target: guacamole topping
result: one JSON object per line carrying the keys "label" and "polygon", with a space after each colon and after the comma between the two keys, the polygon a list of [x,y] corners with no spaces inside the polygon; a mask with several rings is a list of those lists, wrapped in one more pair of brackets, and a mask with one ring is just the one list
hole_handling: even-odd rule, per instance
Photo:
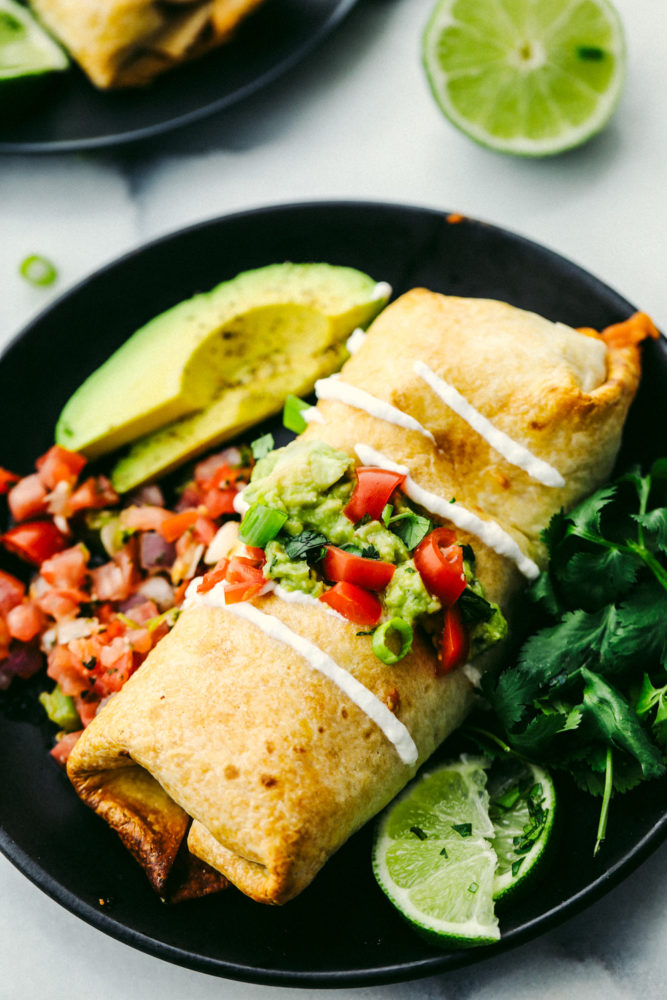
{"label": "guacamole topping", "polygon": [[[355,463],[350,456],[320,441],[297,439],[285,447],[274,450],[256,462],[250,483],[244,491],[244,500],[252,507],[257,505],[284,513],[287,517],[278,535],[265,546],[264,575],[288,590],[298,590],[315,598],[319,597],[331,586],[318,568],[329,544],[363,557],[393,564],[395,569],[389,583],[377,596],[382,603],[382,622],[398,618],[412,626],[441,611],[441,602],[426,589],[408,546],[416,544],[405,531],[406,517],[422,522],[424,518],[414,512],[406,498],[396,490],[386,518],[373,520],[366,516],[354,524],[344,513],[356,486]],[[506,634],[506,622],[499,608],[485,600],[482,586],[474,575],[474,556],[468,548],[465,569],[467,598],[462,606],[470,637],[471,653],[476,654]]]}

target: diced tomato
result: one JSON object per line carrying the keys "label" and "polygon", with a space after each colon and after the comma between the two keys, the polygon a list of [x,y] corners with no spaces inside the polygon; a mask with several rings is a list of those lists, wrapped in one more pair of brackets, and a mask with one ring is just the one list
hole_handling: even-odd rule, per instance
{"label": "diced tomato", "polygon": [[444,607],[449,607],[455,603],[465,588],[466,582],[463,567],[463,552],[461,546],[456,543],[456,533],[447,528],[440,527],[431,532],[424,538],[415,551],[414,556],[415,565],[427,590],[441,601]]}
{"label": "diced tomato", "polygon": [[6,659],[10,653],[10,649],[11,637],[7,623],[4,617],[0,616],[0,660]]}
{"label": "diced tomato", "polygon": [[14,526],[2,536],[2,541],[7,549],[33,565],[39,565],[47,559],[67,547],[67,537],[50,521],[31,521]]}
{"label": "diced tomato", "polygon": [[234,501],[238,491],[233,487],[222,490],[217,488],[212,488],[205,491],[203,498],[203,503],[207,510],[210,517],[216,519],[226,514],[231,514],[235,512]]}
{"label": "diced tomato", "polygon": [[217,528],[214,522],[211,518],[200,514],[194,524],[194,536],[196,540],[206,545],[211,543],[217,532]]}
{"label": "diced tomato", "polygon": [[344,510],[345,516],[354,523],[358,522],[367,513],[374,521],[380,518],[383,510],[395,489],[403,484],[406,475],[383,469],[371,467],[358,467],[356,471],[357,483],[350,500]]}
{"label": "diced tomato", "polygon": [[122,527],[129,530],[146,531],[161,531],[163,524],[174,516],[170,512],[159,506],[144,505],[142,506],[131,506],[124,509],[120,516],[120,523]]}
{"label": "diced tomato", "polygon": [[28,600],[14,606],[7,614],[7,626],[12,637],[25,642],[29,642],[39,634],[45,627],[46,619],[40,608],[33,602]]}
{"label": "diced tomato", "polygon": [[62,481],[74,484],[87,461],[83,455],[65,449],[58,445],[53,445],[47,452],[36,461],[36,467],[40,478],[48,490],[53,490],[58,483]]}
{"label": "diced tomato", "polygon": [[88,477],[74,492],[69,499],[69,508],[72,513],[82,510],[102,508],[115,505],[120,499],[109,480],[104,476]]}
{"label": "diced tomato", "polygon": [[152,635],[147,628],[142,628],[138,629],[130,629],[127,634],[127,638],[132,648],[132,651],[136,653],[145,654],[152,648],[153,642]]}
{"label": "diced tomato", "polygon": [[91,571],[93,599],[101,601],[123,601],[129,597],[135,584],[135,567],[126,547],[116,554],[113,560]]}
{"label": "diced tomato", "polygon": [[7,493],[11,485],[18,482],[22,478],[18,475],[0,466],[0,495]]}
{"label": "diced tomato", "polygon": [[254,583],[244,582],[230,583],[225,586],[225,603],[230,604],[248,601],[259,595],[267,581],[263,581]]}
{"label": "diced tomato", "polygon": [[83,730],[75,732],[68,733],[59,740],[50,751],[50,755],[63,767],[65,767],[67,760]]}
{"label": "diced tomato", "polygon": [[197,589],[197,593],[206,593],[212,589],[216,584],[225,580],[229,564],[229,560],[225,558],[218,562],[215,567],[204,575]]}
{"label": "diced tomato", "polygon": [[82,544],[77,544],[58,553],[43,562],[40,568],[40,575],[52,586],[58,588],[81,588],[85,583],[88,572],[88,552]]}
{"label": "diced tomato", "polygon": [[196,484],[204,491],[215,488],[221,489],[232,485],[238,480],[245,470],[240,467],[231,467],[224,452],[211,456],[196,465],[194,475]]}
{"label": "diced tomato", "polygon": [[5,614],[12,608],[21,602],[25,594],[26,588],[24,584],[14,576],[0,569],[0,614]]}
{"label": "diced tomato", "polygon": [[343,616],[354,623],[361,626],[374,626],[379,622],[382,611],[382,606],[376,595],[352,583],[346,582],[338,582],[330,589],[325,591],[319,599]]}
{"label": "diced tomato", "polygon": [[383,590],[389,583],[395,571],[395,565],[381,560],[362,557],[334,546],[327,546],[326,553],[321,565],[324,576],[328,579],[334,581],[346,581],[373,591]]}
{"label": "diced tomato", "polygon": [[70,649],[63,645],[56,645],[47,655],[47,675],[58,683],[64,694],[72,696],[76,696],[89,689],[91,685],[90,673],[85,668],[82,662],[74,655]]}
{"label": "diced tomato", "polygon": [[38,593],[33,593],[34,603],[47,615],[57,620],[73,617],[79,612],[80,604],[88,599],[86,594],[76,589],[59,589],[48,587]]}
{"label": "diced tomato", "polygon": [[22,478],[8,493],[8,503],[12,516],[17,521],[23,521],[42,513],[46,510],[47,489],[37,474],[33,474]]}
{"label": "diced tomato", "polygon": [[242,556],[235,556],[230,559],[226,578],[231,583],[262,583],[266,582],[261,568],[257,566],[255,559]]}
{"label": "diced tomato", "polygon": [[441,649],[441,653],[436,670],[438,676],[447,673],[464,663],[468,652],[468,635],[462,623],[459,607],[455,605],[447,608],[445,613]]}
{"label": "diced tomato", "polygon": [[175,514],[169,514],[156,529],[167,542],[174,542],[178,539],[189,529],[193,527],[200,516],[199,510],[195,508],[182,511]]}
{"label": "diced tomato", "polygon": [[255,566],[262,567],[266,562],[266,555],[264,549],[254,546],[245,545],[245,557],[253,562]]}
{"label": "diced tomato", "polygon": [[79,695],[74,698],[75,707],[85,729],[96,715],[100,699],[93,691],[85,693],[85,696]]}

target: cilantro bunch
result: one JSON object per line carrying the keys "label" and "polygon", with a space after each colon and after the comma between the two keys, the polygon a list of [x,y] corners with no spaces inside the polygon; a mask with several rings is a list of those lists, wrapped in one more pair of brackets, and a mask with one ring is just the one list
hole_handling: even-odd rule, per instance
{"label": "cilantro bunch", "polygon": [[613,484],[600,489],[570,512],[555,515],[542,536],[549,550],[549,565],[528,592],[543,626],[524,642],[516,662],[499,674],[487,693],[515,752],[569,772],[580,787],[603,798],[596,851],[605,833],[609,802],[613,791],[623,792],[643,780],[663,775],[667,761],[667,458],[656,461],[647,475],[634,468]]}

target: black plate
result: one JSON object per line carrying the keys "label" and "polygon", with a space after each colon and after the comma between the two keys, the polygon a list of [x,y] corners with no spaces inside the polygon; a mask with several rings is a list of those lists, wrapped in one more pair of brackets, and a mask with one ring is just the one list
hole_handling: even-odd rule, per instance
{"label": "black plate", "polygon": [[273,81],[303,57],[340,22],[357,0],[268,0],[241,25],[233,41],[202,58],[164,75],[148,88],[105,93],[97,90],[76,66],[55,82],[56,91],[16,122],[0,127],[0,152],[57,152],[114,145],[153,136],[196,121],[230,105]]}
{"label": "black plate", "polygon": [[[596,860],[592,858],[598,804],[564,783],[559,789],[565,821],[556,853],[557,878],[546,874],[526,898],[508,904],[501,914],[502,941],[487,949],[442,954],[421,940],[403,922],[376,887],[370,869],[371,830],[366,828],[346,845],[299,898],[280,909],[259,906],[235,891],[169,909],[152,894],[142,873],[106,825],[78,801],[60,770],[46,756],[53,730],[35,707],[36,680],[2,699],[0,715],[0,847],[21,870],[51,896],[95,926],[131,945],[183,965],[232,978],[279,985],[339,986],[414,978],[477,961],[531,938],[592,901],[625,876],[667,835],[667,781],[660,780],[615,801],[608,839]],[[50,446],[55,417],[77,384],[136,328],[161,310],[242,270],[281,260],[330,262],[355,266],[392,283],[396,294],[418,284],[449,293],[500,298],[570,324],[602,327],[627,316],[634,308],[612,290],[564,259],[519,237],[473,220],[451,224],[444,213],[391,205],[336,203],[269,208],[209,222],[153,243],[97,273],[57,302],[13,343],[0,363],[0,411],[5,432],[0,463],[27,473],[34,458]],[[667,427],[667,352],[663,341],[645,346],[645,378],[629,419],[621,462],[650,459],[666,447],[649,429]]]}

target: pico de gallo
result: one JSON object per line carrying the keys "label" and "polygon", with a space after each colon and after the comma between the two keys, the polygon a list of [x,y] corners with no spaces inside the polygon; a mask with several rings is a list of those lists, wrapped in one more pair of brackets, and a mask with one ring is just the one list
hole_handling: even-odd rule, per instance
{"label": "pico de gallo", "polygon": [[0,493],[6,494],[11,524],[0,540],[6,550],[33,570],[27,583],[17,574],[0,569],[0,689],[7,689],[14,677],[29,678],[46,666],[47,675],[56,682],[54,689],[39,696],[49,718],[59,726],[62,735],[51,753],[63,763],[79,735],[105,703],[139,667],[150,650],[173,626],[189,582],[226,552],[225,526],[234,515],[234,497],[249,481],[252,459],[249,449],[227,448],[197,463],[189,480],[175,492],[174,502],[168,507],[161,486],[149,485],[121,498],[104,475],[86,475],[86,458],[55,445],[37,460],[35,473],[21,477],[5,469],[0,470]]}

